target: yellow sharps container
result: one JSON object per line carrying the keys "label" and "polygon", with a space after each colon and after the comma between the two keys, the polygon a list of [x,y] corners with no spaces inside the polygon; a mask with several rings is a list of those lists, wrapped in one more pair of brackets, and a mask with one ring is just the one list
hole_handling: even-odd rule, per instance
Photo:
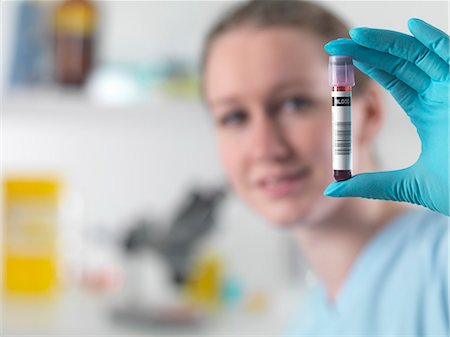
{"label": "yellow sharps container", "polygon": [[4,225],[3,246],[4,288],[6,293],[37,294],[51,294],[57,285],[57,242],[58,208],[60,189],[60,185],[56,179],[28,179],[6,178],[4,182]]}

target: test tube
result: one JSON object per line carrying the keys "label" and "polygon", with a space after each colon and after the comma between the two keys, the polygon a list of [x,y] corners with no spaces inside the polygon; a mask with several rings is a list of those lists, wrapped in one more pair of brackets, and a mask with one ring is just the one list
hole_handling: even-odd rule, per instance
{"label": "test tube", "polygon": [[332,106],[332,152],[334,177],[336,181],[342,181],[351,178],[352,174],[352,135],[351,112],[351,107],[352,87],[355,85],[352,58],[348,56],[329,56],[329,84],[331,88]]}

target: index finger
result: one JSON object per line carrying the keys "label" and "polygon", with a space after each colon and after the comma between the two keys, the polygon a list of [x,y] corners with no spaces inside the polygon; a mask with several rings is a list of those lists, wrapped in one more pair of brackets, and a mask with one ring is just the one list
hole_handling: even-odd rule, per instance
{"label": "index finger", "polygon": [[443,59],[420,42],[415,37],[398,32],[389,30],[368,28],[355,28],[350,30],[350,35],[353,41],[362,46],[383,52],[389,53],[390,55],[397,56],[414,64],[433,79],[440,80],[447,77],[449,71],[448,66]]}
{"label": "index finger", "polygon": [[412,34],[423,44],[442,58],[448,65],[450,62],[449,40],[449,36],[444,32],[420,19],[414,18],[408,21],[408,27]]}
{"label": "index finger", "polygon": [[327,52],[333,55],[347,55],[352,57],[356,60],[370,65],[396,77],[421,94],[429,87],[431,79],[426,73],[410,62],[398,57],[385,52],[381,52],[373,49],[362,46],[349,39],[338,39],[327,43],[324,47]]}

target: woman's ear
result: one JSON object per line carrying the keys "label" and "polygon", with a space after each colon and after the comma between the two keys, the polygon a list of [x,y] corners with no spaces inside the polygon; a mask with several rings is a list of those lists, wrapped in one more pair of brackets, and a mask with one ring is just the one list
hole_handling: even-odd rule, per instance
{"label": "woman's ear", "polygon": [[371,80],[366,84],[367,86],[361,94],[354,99],[355,110],[353,124],[354,122],[354,141],[358,143],[361,146],[371,146],[379,132],[384,120],[384,109],[382,99],[382,89],[377,83]]}

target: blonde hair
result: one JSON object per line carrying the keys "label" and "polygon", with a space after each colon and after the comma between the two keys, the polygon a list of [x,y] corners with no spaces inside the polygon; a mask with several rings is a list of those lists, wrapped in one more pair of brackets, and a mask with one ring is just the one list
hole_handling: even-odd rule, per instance
{"label": "blonde hair", "polygon": [[[288,0],[253,0],[234,7],[219,20],[212,28],[206,38],[202,54],[201,63],[201,72],[203,73],[206,66],[209,53],[215,40],[222,35],[234,29],[244,26],[250,26],[258,28],[279,27],[291,27],[294,29],[307,30],[323,38],[325,42],[331,40],[344,37],[348,37],[348,27],[343,21],[328,10],[318,5],[308,1]],[[354,89],[354,94],[357,95],[363,91],[370,78],[355,68],[355,80],[357,84]]]}

